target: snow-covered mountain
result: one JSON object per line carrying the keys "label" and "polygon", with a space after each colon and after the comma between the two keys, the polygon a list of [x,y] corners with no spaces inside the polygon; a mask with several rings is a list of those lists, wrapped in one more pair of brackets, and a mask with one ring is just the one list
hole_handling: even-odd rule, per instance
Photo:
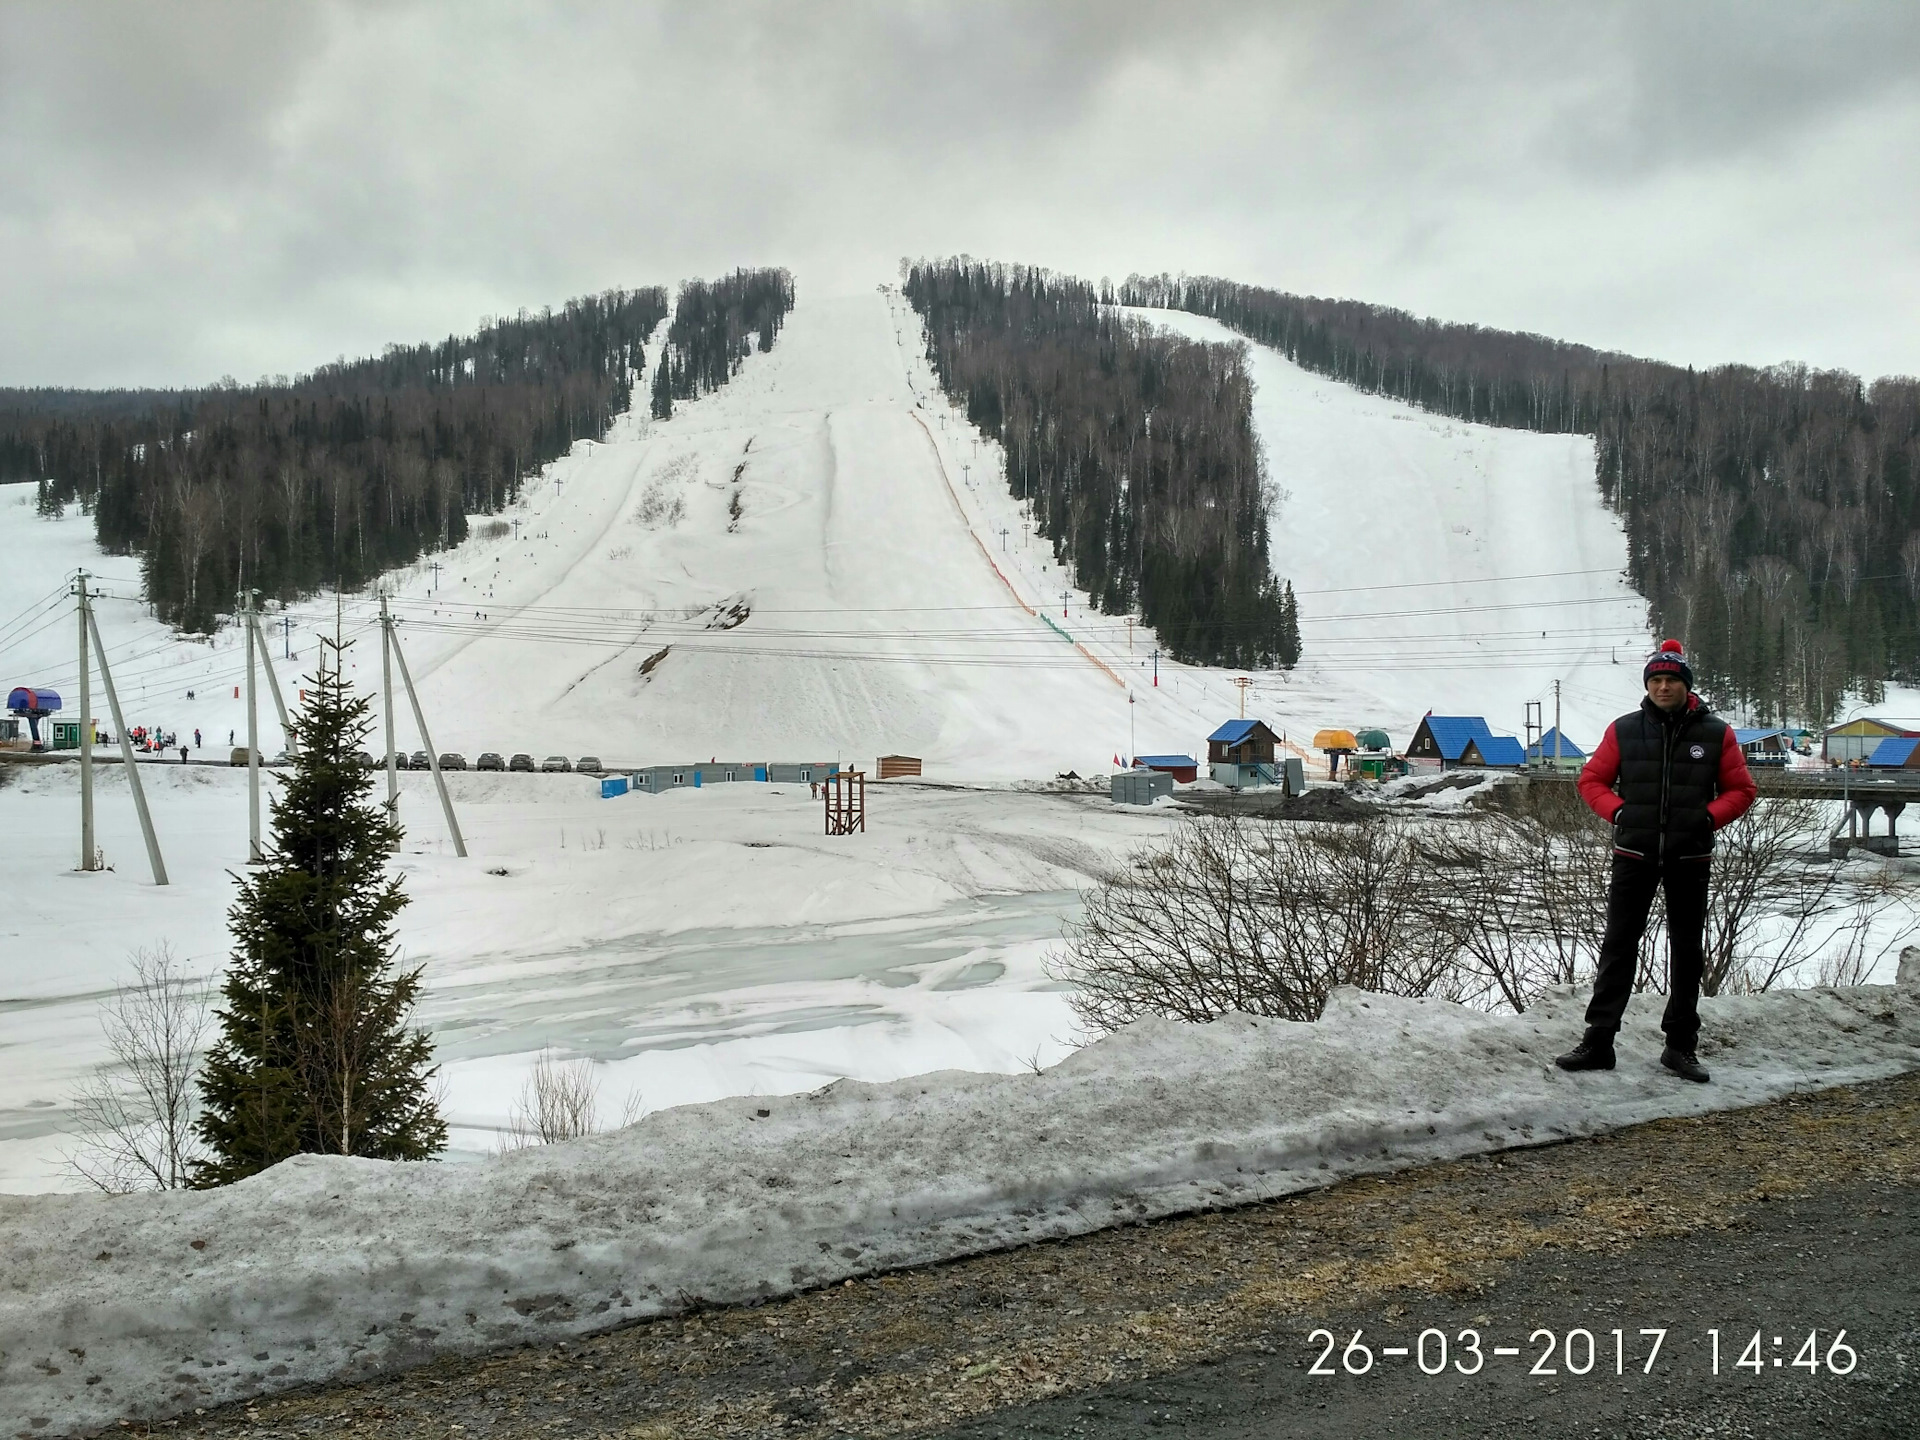
{"label": "snow-covered mountain", "polygon": [[[801,302],[773,352],[755,356],[726,388],[660,423],[624,416],[604,444],[583,443],[529,486],[521,504],[456,550],[389,576],[388,586],[437,745],[464,751],[592,752],[615,764],[701,759],[834,758],[861,764],[890,751],[923,756],[931,776],[1009,778],[1104,770],[1117,754],[1191,751],[1241,703],[1232,675],[1160,662],[1156,688],[1150,637],[1122,619],[1090,614],[998,478],[999,456],[933,390],[911,313],[891,292]],[[1633,699],[1645,610],[1624,582],[1625,537],[1596,494],[1590,442],[1451,422],[1320,379],[1255,346],[1256,419],[1279,492],[1272,559],[1301,595],[1306,656],[1293,674],[1254,675],[1248,707],[1294,737],[1326,725],[1383,724],[1402,741],[1425,710],[1485,714],[1496,730],[1520,731],[1524,704],[1561,684],[1568,732],[1588,737]],[[69,571],[86,563],[113,597],[99,608],[129,720],[220,741],[240,733],[238,635],[188,642],[148,619],[137,601],[137,561],[95,551],[85,517],[39,520],[25,486],[0,488],[0,622],[25,617],[0,635],[9,682],[72,687],[74,639],[57,596]],[[337,613],[330,596],[276,613],[282,672],[308,670]],[[363,685],[377,678],[373,598],[356,594],[339,604]],[[1232,339],[1217,323],[1171,312],[1148,312],[1187,334]],[[403,707],[402,744],[418,744]]]}

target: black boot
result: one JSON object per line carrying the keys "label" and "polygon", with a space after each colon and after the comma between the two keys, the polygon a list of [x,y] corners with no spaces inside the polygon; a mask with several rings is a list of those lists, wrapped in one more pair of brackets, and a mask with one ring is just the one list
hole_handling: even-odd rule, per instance
{"label": "black boot", "polygon": [[1613,1070],[1616,1063],[1613,1032],[1599,1027],[1588,1027],[1582,1039],[1571,1051],[1557,1057],[1554,1064],[1567,1071]]}
{"label": "black boot", "polygon": [[1682,1049],[1669,1045],[1662,1049],[1660,1064],[1670,1072],[1695,1083],[1707,1083],[1710,1078],[1709,1072],[1699,1063],[1692,1049]]}

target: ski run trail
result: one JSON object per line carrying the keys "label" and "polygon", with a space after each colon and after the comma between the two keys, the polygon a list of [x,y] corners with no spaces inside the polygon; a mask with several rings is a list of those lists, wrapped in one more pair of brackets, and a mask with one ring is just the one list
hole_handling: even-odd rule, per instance
{"label": "ski run trail", "polygon": [[[1615,1075],[1562,1077],[1547,1058],[1578,1025],[1575,996],[1515,1018],[1342,992],[1319,1023],[1144,1024],[1088,1045],[1047,962],[1092,875],[1178,818],[1033,786],[1065,771],[1097,777],[1131,753],[1190,753],[1243,703],[1234,673],[1172,663],[1140,627],[1089,612],[1006,490],[1002,457],[938,395],[907,305],[890,289],[798,304],[774,349],[664,423],[633,414],[547,469],[461,547],[389,575],[383,584],[438,749],[598,756],[610,765],[835,761],[871,772],[880,754],[921,756],[928,783],[870,785],[867,834],[827,838],[805,784],[740,784],[605,800],[585,776],[450,774],[471,859],[454,858],[427,775],[402,776],[403,958],[426,972],[421,1018],[436,1034],[457,1163],[415,1167],[306,1157],[219,1192],[129,1196],[0,1194],[0,1433],[58,1434],[463,1351],[582,1332],[703,1301],[751,1300],[878,1269],[1322,1184],[1337,1177],[1893,1073],[1920,1063],[1920,983],[1710,1001],[1709,1088],[1660,1075],[1651,1017],[1637,1006]],[[1464,426],[1320,379],[1254,346],[1255,416],[1277,494],[1272,563],[1299,594],[1306,656],[1295,672],[1251,675],[1244,706],[1299,748],[1321,726],[1384,726],[1403,745],[1423,712],[1479,714],[1505,734],[1560,681],[1565,731],[1585,745],[1637,696],[1646,606],[1624,583],[1625,537],[1597,497],[1590,440]],[[99,770],[99,835],[113,871],[78,875],[75,766],[0,775],[10,861],[0,875],[0,1190],[72,1190],[65,1105],[103,1056],[97,1010],[137,946],[164,943],[211,984],[225,959],[225,914],[246,849],[244,770],[142,766],[172,885],[152,886],[117,764]],[[86,567],[127,721],[202,737],[202,761],[246,740],[238,633],[176,637],[139,603],[138,560],[99,554],[88,517],[38,518],[30,486],[0,486],[0,652],[6,680],[77,693],[70,574]],[[606,1135],[499,1154],[535,1053],[593,1060]],[[379,689],[376,598],[320,596],[265,616],[283,686],[296,687],[338,625],[360,690]],[[1143,311],[1186,335],[1233,339],[1209,320]],[[262,748],[283,743],[263,688]],[[423,746],[403,700],[399,745]]]}

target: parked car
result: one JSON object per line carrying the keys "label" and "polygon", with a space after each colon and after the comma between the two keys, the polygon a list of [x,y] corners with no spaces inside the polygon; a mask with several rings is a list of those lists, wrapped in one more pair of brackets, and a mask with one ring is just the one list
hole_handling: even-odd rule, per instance
{"label": "parked car", "polygon": [[508,769],[515,772],[534,772],[537,768],[533,759],[529,754],[522,752],[514,754],[509,762]]}
{"label": "parked car", "polygon": [[566,756],[554,755],[546,758],[541,765],[542,773],[559,773],[571,771],[572,767]]}
{"label": "parked car", "polygon": [[356,752],[355,759],[360,769],[374,769],[378,763],[370,753],[363,750]]}
{"label": "parked car", "polygon": [[468,763],[464,755],[457,752],[445,752],[440,755],[438,761],[439,768],[443,771],[453,770],[464,771],[468,769]]}
{"label": "parked car", "polygon": [[595,756],[581,756],[575,766],[575,770],[580,773],[599,775],[604,773],[604,768],[599,757]]}
{"label": "parked car", "polygon": [[412,770],[424,771],[432,769],[431,758],[427,752],[422,750],[414,752],[408,765]]}
{"label": "parked car", "polygon": [[242,746],[232,748],[230,755],[230,767],[246,767],[249,763],[249,755],[247,747]]}
{"label": "parked car", "polygon": [[478,757],[475,768],[484,771],[502,771],[507,767],[503,758],[498,752],[482,752]]}

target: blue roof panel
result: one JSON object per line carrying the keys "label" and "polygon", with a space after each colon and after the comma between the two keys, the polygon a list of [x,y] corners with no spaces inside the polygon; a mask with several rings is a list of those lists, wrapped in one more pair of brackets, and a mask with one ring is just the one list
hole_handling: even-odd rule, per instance
{"label": "blue roof panel", "polygon": [[1153,768],[1197,767],[1197,762],[1193,757],[1181,754],[1151,755],[1133,757],[1135,765]]}
{"label": "blue roof panel", "polygon": [[1231,745],[1238,743],[1245,739],[1259,722],[1255,720],[1241,719],[1225,723],[1208,737],[1209,742],[1218,742]]}
{"label": "blue roof panel", "polygon": [[1514,737],[1489,735],[1483,738],[1476,736],[1476,743],[1483,760],[1490,766],[1521,766],[1525,765],[1526,755],[1520,741]]}
{"label": "blue roof panel", "polygon": [[1428,715],[1423,722],[1428,728],[1443,758],[1448,761],[1458,761],[1470,741],[1481,741],[1484,755],[1484,741],[1492,739],[1492,734],[1483,717],[1472,717]]}
{"label": "blue roof panel", "polygon": [[1771,728],[1735,729],[1736,743],[1743,747],[1751,743],[1786,733],[1780,726]]}
{"label": "blue roof panel", "polygon": [[1898,768],[1906,765],[1916,747],[1920,745],[1920,737],[1888,737],[1881,740],[1868,760],[1869,766]]}
{"label": "blue roof panel", "polygon": [[[1537,749],[1530,748],[1528,752],[1530,757],[1552,758],[1555,753],[1556,730],[1550,727],[1538,743]],[[1586,752],[1568,737],[1561,735],[1559,739],[1559,755],[1564,759],[1586,759]]]}

